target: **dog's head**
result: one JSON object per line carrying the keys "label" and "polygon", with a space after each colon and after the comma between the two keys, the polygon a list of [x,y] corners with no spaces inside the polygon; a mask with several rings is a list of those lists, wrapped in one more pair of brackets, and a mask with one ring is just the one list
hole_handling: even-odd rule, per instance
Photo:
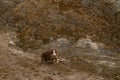
{"label": "dog's head", "polygon": [[57,50],[55,49],[51,49],[51,52],[53,56],[57,56]]}
{"label": "dog's head", "polygon": [[56,49],[52,49],[51,51],[52,55],[51,54],[51,59],[53,63],[57,62],[58,58],[57,50]]}

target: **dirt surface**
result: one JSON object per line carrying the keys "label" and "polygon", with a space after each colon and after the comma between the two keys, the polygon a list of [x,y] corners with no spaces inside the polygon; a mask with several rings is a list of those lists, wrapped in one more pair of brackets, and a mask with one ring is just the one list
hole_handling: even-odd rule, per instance
{"label": "dirt surface", "polygon": [[[120,0],[0,0],[0,80],[120,80],[120,5]],[[47,50],[48,48],[52,48],[56,48],[60,57],[59,56],[60,63],[57,64],[45,65],[44,64],[40,65],[40,61],[41,61],[40,57],[42,52]]]}
{"label": "dirt surface", "polygon": [[[18,50],[15,46],[13,47],[12,47],[8,45],[9,43],[8,36],[4,33],[1,32],[0,37],[0,80],[120,80],[120,61],[119,56],[117,56],[118,58],[105,55],[84,54],[82,54],[78,55],[80,56],[70,56],[69,58],[65,57],[66,55],[69,56],[68,54],[64,55],[64,54],[60,56],[60,63],[56,64],[46,65],[44,64],[40,65],[40,58],[41,52],[44,50],[38,50],[31,53],[32,52],[23,52],[22,50]],[[63,62],[62,60],[63,58]]]}

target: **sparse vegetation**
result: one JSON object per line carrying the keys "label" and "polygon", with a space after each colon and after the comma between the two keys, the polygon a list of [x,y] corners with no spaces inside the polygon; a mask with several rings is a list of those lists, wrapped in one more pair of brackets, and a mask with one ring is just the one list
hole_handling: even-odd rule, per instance
{"label": "sparse vegetation", "polygon": [[[0,80],[27,80],[31,80],[35,79],[36,80],[84,80],[82,79],[89,80],[119,80],[120,78],[120,39],[120,13],[119,9],[115,6],[119,4],[118,1],[120,0],[0,0]],[[59,55],[60,53],[60,58],[69,62],[61,62],[58,64],[48,66],[44,65],[39,65],[41,53],[50,48],[57,48]],[[16,40],[10,39],[15,36]]]}
{"label": "sparse vegetation", "polygon": [[[21,1],[17,0],[19,1],[10,1],[11,5],[9,5],[10,7],[9,6],[10,11],[3,8],[9,9],[8,8],[7,4],[5,1],[1,2],[1,4],[6,4],[2,6],[1,10],[5,13],[1,13],[1,22],[1,26],[3,26],[9,29],[11,28],[17,30],[18,34],[18,38],[20,38],[20,42],[21,41],[19,45],[23,44],[22,45],[21,47],[23,47],[23,45],[27,45],[26,49],[30,47],[30,44],[28,44],[30,40],[31,39],[27,39],[28,37],[33,39],[35,40],[31,42],[34,44],[37,40],[41,40],[45,43],[48,43],[51,36],[52,37],[55,39],[59,37],[63,37],[71,38],[75,41],[86,36],[87,35],[92,36],[92,39],[98,42],[102,42],[106,44],[107,46],[107,48],[109,48],[113,50],[119,51],[120,41],[119,43],[120,38],[119,35],[120,29],[119,24],[120,26],[119,19],[119,12],[117,12],[113,4],[114,3],[104,1],[104,0],[99,1],[95,2],[94,0],[89,1],[85,3],[85,1],[83,0],[73,1],[75,0],[67,1],[53,1],[55,0],[48,1],[44,0],[43,2],[42,0],[36,1],[32,0],[28,1]],[[14,7],[12,7],[13,5],[11,4],[16,4],[17,2],[17,5],[14,5]]]}

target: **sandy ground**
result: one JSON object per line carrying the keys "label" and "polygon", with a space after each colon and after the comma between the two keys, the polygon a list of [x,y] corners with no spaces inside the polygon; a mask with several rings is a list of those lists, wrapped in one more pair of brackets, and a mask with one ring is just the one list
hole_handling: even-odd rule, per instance
{"label": "sandy ground", "polygon": [[[12,47],[8,46],[8,41],[6,35],[3,33],[1,33],[0,36],[0,80],[120,80],[120,60],[119,58],[102,55],[82,55],[68,58],[68,60],[61,62],[57,64],[45,65],[44,64],[40,65],[40,60],[41,50],[39,50],[33,53],[29,52],[24,52],[21,50],[19,50],[14,47]],[[62,56],[61,57],[62,59]]]}

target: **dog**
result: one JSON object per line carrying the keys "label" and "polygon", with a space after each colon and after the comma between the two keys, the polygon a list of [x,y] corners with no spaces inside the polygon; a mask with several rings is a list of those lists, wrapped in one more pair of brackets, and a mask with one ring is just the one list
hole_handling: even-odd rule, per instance
{"label": "dog", "polygon": [[41,64],[42,64],[45,63],[43,64],[54,63],[59,63],[58,58],[58,54],[56,49],[53,49],[49,50],[45,52],[42,53],[41,58]]}

